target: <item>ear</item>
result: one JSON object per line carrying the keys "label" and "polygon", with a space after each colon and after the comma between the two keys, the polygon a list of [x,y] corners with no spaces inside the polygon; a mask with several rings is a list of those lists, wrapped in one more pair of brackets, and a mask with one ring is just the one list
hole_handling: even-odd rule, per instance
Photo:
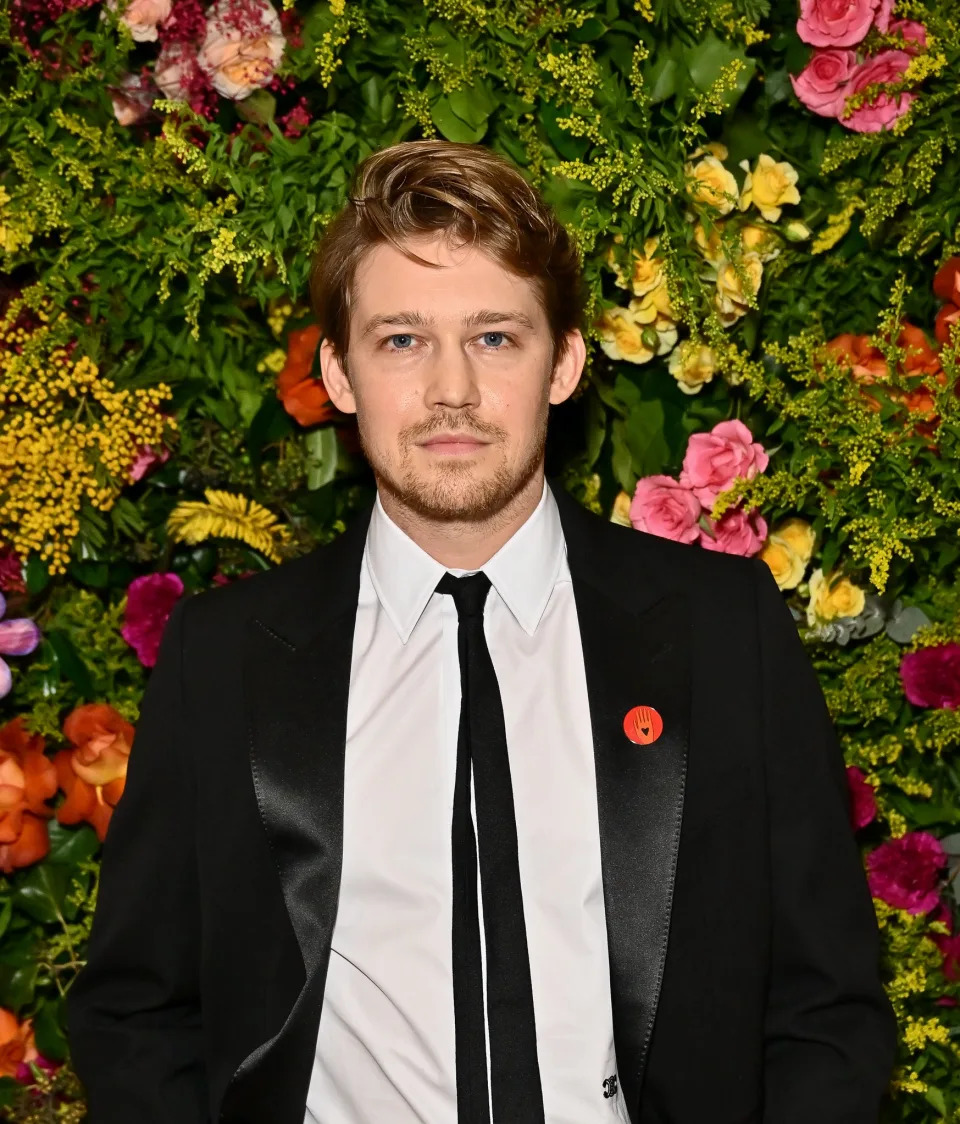
{"label": "ear", "polygon": [[319,359],[323,384],[333,404],[343,413],[356,413],[357,409],[355,397],[348,378],[343,369],[340,358],[337,354],[331,341],[326,337],[320,342]]}
{"label": "ear", "polygon": [[551,378],[549,400],[550,404],[558,404],[564,401],[572,394],[580,379],[586,358],[586,346],[579,328],[566,333],[566,351],[556,362]]}

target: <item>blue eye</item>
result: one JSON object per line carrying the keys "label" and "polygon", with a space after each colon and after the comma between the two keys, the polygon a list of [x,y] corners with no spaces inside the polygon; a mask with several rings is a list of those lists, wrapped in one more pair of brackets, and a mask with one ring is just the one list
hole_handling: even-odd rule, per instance
{"label": "blue eye", "polygon": [[[413,338],[411,334],[407,333],[397,333],[388,337],[389,341],[403,340],[412,341]],[[401,345],[397,350],[408,350],[409,348]]]}
{"label": "blue eye", "polygon": [[[505,333],[500,331],[493,331],[484,333],[484,338],[494,337],[498,337],[501,342],[506,339]],[[501,349],[495,346],[494,346],[494,349]]]}

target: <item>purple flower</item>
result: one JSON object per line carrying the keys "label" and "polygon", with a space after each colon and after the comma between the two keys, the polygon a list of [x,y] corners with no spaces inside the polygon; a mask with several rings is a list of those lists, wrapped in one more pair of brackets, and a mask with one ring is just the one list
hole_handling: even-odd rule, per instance
{"label": "purple flower", "polygon": [[147,667],[154,667],[165,625],[175,603],[184,591],[182,579],[174,572],[163,572],[144,575],[133,580],[128,587],[125,620],[121,633],[125,640],[134,648],[141,663]]}
{"label": "purple flower", "polygon": [[[0,620],[0,654],[7,656],[20,656],[32,653],[40,641],[41,633],[34,621],[28,618],[14,618],[7,620]],[[5,660],[0,657],[0,698],[4,697],[10,692],[12,685],[12,677],[10,669]],[[0,618],[6,613],[6,600],[0,593]]]}
{"label": "purple flower", "polygon": [[911,703],[921,707],[955,709],[960,707],[960,644],[951,642],[946,644],[922,649],[903,655],[900,666],[900,674],[906,696]]}

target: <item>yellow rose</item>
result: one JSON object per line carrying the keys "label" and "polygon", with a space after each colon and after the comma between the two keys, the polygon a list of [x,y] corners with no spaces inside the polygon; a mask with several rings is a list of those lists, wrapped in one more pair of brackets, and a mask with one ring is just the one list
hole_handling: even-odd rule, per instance
{"label": "yellow rose", "polygon": [[714,224],[709,237],[702,223],[698,221],[694,227],[694,241],[699,251],[708,263],[715,266],[723,259],[724,255],[721,239],[722,222]]}
{"label": "yellow rose", "polygon": [[686,168],[687,174],[692,182],[687,182],[687,190],[694,202],[717,208],[721,214],[727,214],[736,207],[738,199],[738,190],[735,177],[722,164],[715,156],[705,156],[694,166],[688,164]]}
{"label": "yellow rose", "polygon": [[802,560],[805,566],[810,560],[814,549],[816,536],[810,523],[799,517],[790,517],[773,529],[770,536],[786,545]]}
{"label": "yellow rose", "polygon": [[711,348],[691,340],[686,340],[671,353],[668,365],[670,373],[677,381],[680,390],[687,394],[691,395],[699,392],[705,384],[712,380],[716,372],[716,356]]}
{"label": "yellow rose", "polygon": [[800,557],[784,542],[778,540],[771,536],[767,541],[760,553],[760,557],[768,566],[777,583],[779,589],[786,590],[795,588],[803,578],[805,565]]}
{"label": "yellow rose", "polygon": [[[637,319],[631,309],[617,306],[604,312],[597,324],[601,332],[601,348],[608,357],[615,360],[624,360],[636,363],[647,363],[656,355],[656,338],[652,345],[644,340],[645,325]],[[651,320],[655,318],[655,310]]]}
{"label": "yellow rose", "polygon": [[741,161],[740,165],[747,173],[740,199],[740,209],[745,211],[752,202],[767,221],[775,222],[779,219],[782,205],[800,203],[800,194],[795,185],[798,178],[797,171],[788,162],[776,162],[767,154],[761,152],[751,172],[748,160]]}
{"label": "yellow rose", "polygon": [[662,259],[653,256],[658,244],[658,238],[654,237],[645,240],[643,252],[634,251],[634,265],[631,285],[634,295],[639,297],[665,284],[662,267],[663,263]]}
{"label": "yellow rose", "polygon": [[[748,295],[744,289],[744,285],[732,262],[724,260],[718,267],[716,282],[715,304],[720,320],[725,326],[729,326],[745,314],[750,306]],[[744,254],[739,264],[748,284],[748,291],[754,295],[759,291],[763,270],[763,265],[758,254],[754,251]]]}
{"label": "yellow rose", "polygon": [[692,160],[704,154],[708,154],[722,161],[727,159],[728,155],[728,148],[720,142],[708,142],[697,148],[691,155],[690,159]]}
{"label": "yellow rose", "polygon": [[622,525],[630,527],[632,524],[629,517],[629,512],[631,504],[631,497],[626,491],[621,490],[615,498],[609,521]]}
{"label": "yellow rose", "polygon": [[817,568],[810,574],[809,585],[810,596],[807,608],[807,620],[810,627],[814,627],[818,621],[826,621],[841,617],[851,617],[859,615],[865,607],[865,592],[845,577],[839,578],[833,587],[829,589],[829,582],[833,575],[824,575],[821,568]]}
{"label": "yellow rose", "polygon": [[751,223],[746,223],[740,230],[742,248],[744,252],[756,252],[762,262],[770,261],[777,257],[781,251],[775,233],[768,228]]}

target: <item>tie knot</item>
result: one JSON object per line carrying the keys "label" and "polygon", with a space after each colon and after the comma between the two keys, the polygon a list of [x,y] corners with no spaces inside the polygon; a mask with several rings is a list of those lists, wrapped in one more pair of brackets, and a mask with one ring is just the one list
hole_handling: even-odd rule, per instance
{"label": "tie knot", "polygon": [[454,599],[459,618],[482,616],[484,604],[491,584],[489,577],[481,570],[473,574],[458,577],[448,572],[443,575],[436,587],[437,592],[451,594]]}

